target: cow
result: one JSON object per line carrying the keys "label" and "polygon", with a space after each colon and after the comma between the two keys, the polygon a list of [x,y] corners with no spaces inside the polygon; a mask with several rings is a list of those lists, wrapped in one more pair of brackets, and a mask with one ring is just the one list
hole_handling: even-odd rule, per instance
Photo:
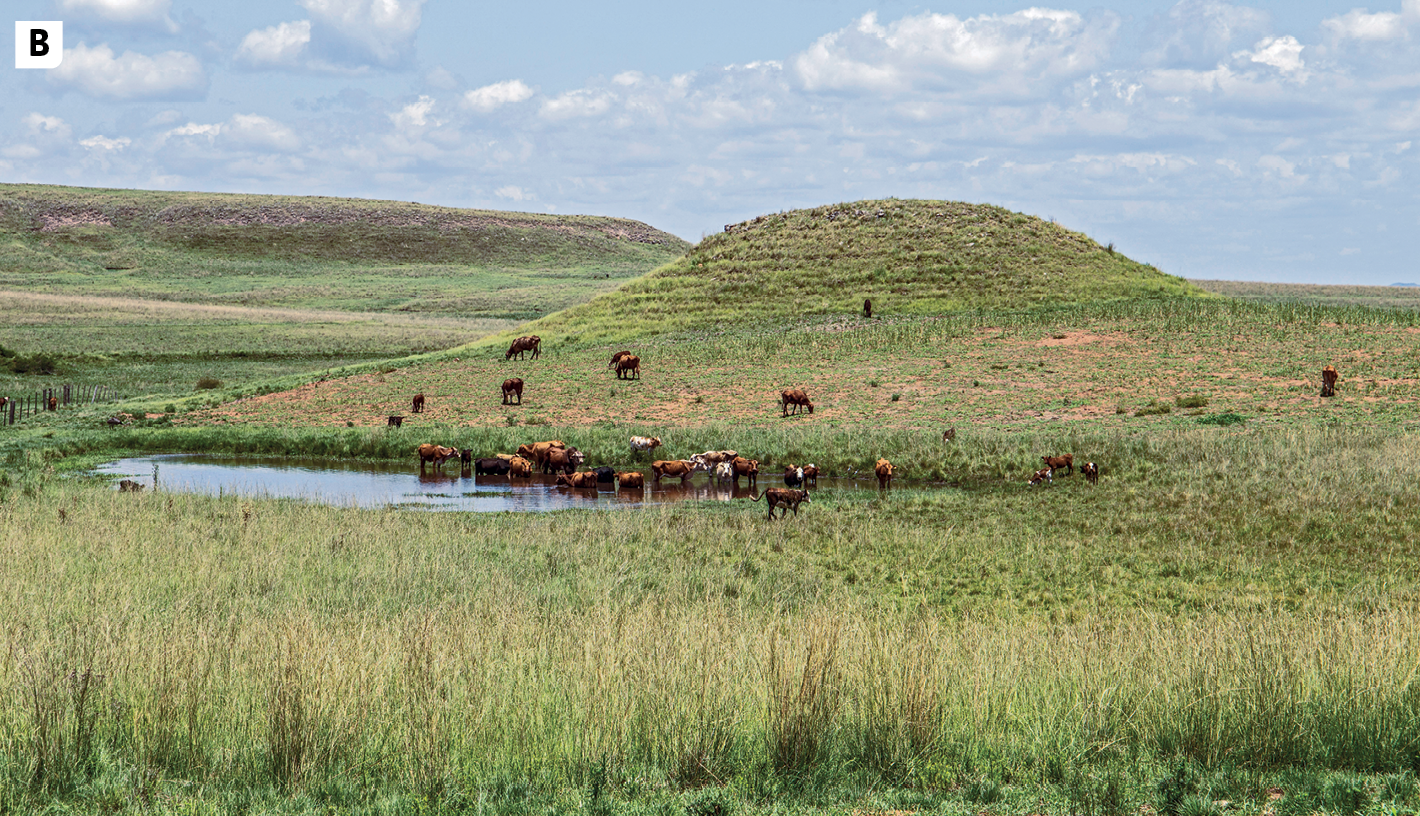
{"label": "cow", "polygon": [[556,448],[550,450],[543,464],[543,473],[548,474],[559,471],[569,474],[573,473],[584,461],[584,454],[575,448]]}
{"label": "cow", "polygon": [[1081,470],[1087,480],[1091,484],[1097,484],[1099,476],[1099,471],[1095,462],[1088,462],[1082,466]]}
{"label": "cow", "polygon": [[440,469],[445,461],[459,454],[459,448],[447,447],[427,443],[419,446],[417,450],[420,460],[421,473],[427,463],[433,462],[435,469]]}
{"label": "cow", "polygon": [[597,483],[612,483],[615,478],[615,473],[614,468],[607,466],[600,466],[591,470],[596,476]]}
{"label": "cow", "polygon": [[644,489],[644,476],[639,472],[625,472],[616,474],[620,489]]}
{"label": "cow", "polygon": [[648,452],[663,444],[659,437],[652,437],[632,436],[630,439],[630,446],[633,454],[640,452]]}
{"label": "cow", "polygon": [[533,473],[533,466],[530,461],[520,456],[514,456],[509,461],[509,476],[530,478]]}
{"label": "cow", "polygon": [[48,398],[47,406],[48,411],[56,411],[58,407],[58,398],[53,396]]}
{"label": "cow", "polygon": [[801,389],[789,389],[781,392],[781,398],[782,416],[789,416],[789,406],[794,405],[794,413],[798,413],[802,407],[807,407],[809,414],[813,413],[814,407],[806,393]]}
{"label": "cow", "polygon": [[732,461],[723,461],[716,464],[712,473],[712,477],[716,482],[737,481],[734,466]]}
{"label": "cow", "polygon": [[119,492],[140,492],[144,489],[144,485],[135,481],[127,479],[119,481]]}
{"label": "cow", "polygon": [[872,307],[870,299],[865,299],[863,305],[863,310],[864,318],[869,319],[872,317]]}
{"label": "cow", "polygon": [[784,477],[785,485],[792,487],[796,487],[802,484],[804,480],[804,471],[802,467],[791,465],[787,465],[785,470]]}
{"label": "cow", "polygon": [[699,464],[688,460],[658,460],[652,463],[653,478],[657,483],[664,477],[680,477],[682,485],[698,471],[706,469]]}
{"label": "cow", "polygon": [[1338,373],[1334,367],[1328,365],[1323,368],[1322,374],[1323,382],[1320,396],[1324,397],[1329,397],[1334,396]]}
{"label": "cow", "polygon": [[875,463],[874,470],[875,474],[879,482],[880,489],[884,489],[888,488],[893,477],[895,468],[886,458],[881,458]]}
{"label": "cow", "polygon": [[633,373],[638,380],[640,375],[639,364],[640,362],[639,357],[632,355],[626,355],[616,362],[616,368],[617,375],[619,379],[630,379]]}
{"label": "cow", "polygon": [[774,519],[774,512],[777,507],[782,507],[781,518],[788,516],[788,511],[792,509],[797,517],[797,509],[800,503],[811,503],[808,491],[778,488],[769,488],[762,494],[755,496],[752,500],[757,502],[762,498],[767,498],[768,514],[769,519]]}
{"label": "cow", "polygon": [[608,369],[615,369],[619,361],[624,357],[631,356],[631,352],[629,350],[617,351],[612,357]]}
{"label": "cow", "polygon": [[1046,466],[1050,468],[1052,472],[1061,468],[1066,468],[1068,474],[1073,474],[1073,454],[1065,454],[1057,457],[1042,456],[1042,460]]}
{"label": "cow", "polygon": [[738,453],[732,450],[721,450],[719,451],[708,451],[698,454],[692,455],[691,460],[700,463],[705,466],[706,471],[712,469],[711,466],[724,462],[731,461],[737,457]]}
{"label": "cow", "polygon": [[425,396],[422,392],[415,395],[412,399],[412,403],[411,412],[417,414],[423,412],[425,404]]}
{"label": "cow", "polygon": [[389,415],[387,418],[387,426],[398,428],[402,427],[402,422],[404,418],[402,415]]}
{"label": "cow", "polygon": [[942,437],[944,442],[950,442],[954,441],[956,434],[955,428],[951,427],[944,431]]}
{"label": "cow", "polygon": [[743,476],[747,478],[747,483],[751,485],[756,484],[759,471],[759,460],[747,459],[737,456],[731,462],[734,469],[733,481],[737,484],[739,477]]}
{"label": "cow", "polygon": [[504,381],[502,385],[502,390],[503,404],[510,404],[510,398],[516,396],[516,404],[521,404],[524,381],[520,378],[511,378]]}
{"label": "cow", "polygon": [[1049,468],[1044,468],[1033,473],[1027,484],[1031,486],[1039,485],[1043,482],[1053,482],[1053,471]]}
{"label": "cow", "polygon": [[518,338],[514,340],[505,356],[505,360],[510,359],[516,354],[521,360],[525,352],[531,351],[533,360],[540,356],[540,337],[536,335],[531,335]]}
{"label": "cow", "polygon": [[466,469],[469,468],[472,461],[473,449],[461,449],[459,454],[462,468]]}
{"label": "cow", "polygon": [[595,488],[597,485],[597,477],[595,473],[591,471],[575,472],[558,475],[555,484],[560,487],[564,486],[576,488]]}
{"label": "cow", "polygon": [[510,474],[512,462],[495,457],[489,458],[481,458],[474,462],[473,469],[475,476],[480,475],[493,475],[498,476]]}
{"label": "cow", "polygon": [[560,439],[535,443],[521,445],[517,451],[517,455],[525,458],[540,466],[544,464],[550,451],[554,449],[561,449],[567,446]]}
{"label": "cow", "polygon": [[802,467],[803,475],[803,479],[805,483],[812,482],[816,484],[819,474],[819,467],[815,464],[809,464]]}

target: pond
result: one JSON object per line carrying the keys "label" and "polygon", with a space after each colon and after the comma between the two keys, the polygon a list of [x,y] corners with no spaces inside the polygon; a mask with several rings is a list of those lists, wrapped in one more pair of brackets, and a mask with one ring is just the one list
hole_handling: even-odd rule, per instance
{"label": "pond", "polygon": [[[741,480],[738,486],[715,484],[708,474],[698,473],[683,486],[680,479],[668,478],[657,486],[644,469],[646,488],[619,490],[604,484],[595,489],[574,489],[554,486],[555,476],[535,475],[529,478],[483,475],[475,476],[468,470],[460,471],[457,461],[446,463],[442,472],[431,467],[421,474],[416,464],[263,457],[214,456],[177,454],[126,458],[99,466],[96,471],[116,479],[129,478],[152,490],[155,478],[161,491],[277,498],[296,498],[339,506],[370,508],[387,507],[490,512],[507,511],[545,511],[561,509],[639,507],[677,501],[724,501],[753,498],[758,493]],[[815,487],[867,487],[876,483],[824,478]],[[758,488],[783,487],[782,472],[761,473]]]}

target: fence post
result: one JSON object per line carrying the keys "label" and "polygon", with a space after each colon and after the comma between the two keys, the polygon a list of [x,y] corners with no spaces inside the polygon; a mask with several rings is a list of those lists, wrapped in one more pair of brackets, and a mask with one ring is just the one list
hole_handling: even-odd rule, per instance
{"label": "fence post", "polygon": [[67,407],[70,403],[71,385],[66,383],[63,387],[63,404]]}

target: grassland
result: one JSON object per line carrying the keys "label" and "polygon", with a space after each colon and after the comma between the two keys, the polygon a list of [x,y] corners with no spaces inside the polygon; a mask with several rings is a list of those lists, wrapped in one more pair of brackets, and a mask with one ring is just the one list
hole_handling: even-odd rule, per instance
{"label": "grassland", "polygon": [[[873,813],[1205,816],[1417,812],[1420,574],[1414,565],[1420,477],[1416,423],[1419,313],[1406,309],[1210,297],[1049,225],[964,206],[936,245],[990,215],[1002,271],[1022,235],[1059,246],[1062,287],[1077,260],[1112,281],[1016,300],[938,311],[955,298],[903,263],[904,294],[876,293],[873,320],[829,273],[786,288],[788,243],[738,244],[803,216],[774,215],[701,244],[786,249],[740,259],[768,282],[741,289],[737,324],[717,282],[681,303],[704,319],[652,334],[656,321],[606,304],[633,291],[679,302],[665,270],[585,307],[585,332],[548,330],[541,359],[506,361],[498,337],[408,357],[292,374],[212,367],[223,387],[192,396],[186,386],[128,403],[61,410],[0,430],[0,688],[0,812],[153,813],[812,814]],[[836,475],[859,475],[880,455],[903,468],[893,489],[820,489],[795,518],[772,522],[748,502],[683,503],[641,511],[475,514],[343,509],[245,497],[121,493],[82,474],[85,465],[125,451],[221,451],[409,460],[416,444],[433,440],[492,454],[535,439],[565,438],[597,463],[632,464],[628,435],[661,435],[666,457],[729,446],[773,464],[814,460]],[[248,338],[269,356],[323,342],[359,355],[407,329],[397,315],[295,316],[212,305],[214,343]],[[84,331],[141,354],[148,324],[179,330],[140,304],[116,310],[109,330],[98,302]],[[1039,489],[1023,485],[1040,456],[1068,451],[1105,467],[1099,486],[1070,475]],[[849,213],[865,231],[892,220],[859,203],[814,211],[829,230]],[[641,380],[617,380],[605,363],[624,343],[643,357]],[[809,389],[816,413],[783,418],[775,395],[789,385]],[[379,425],[419,390],[430,408],[397,431]],[[508,375],[528,381],[524,406],[501,406],[497,386]],[[897,234],[862,241],[881,257],[913,246]],[[102,420],[122,407],[161,414],[112,429]],[[1319,369],[1341,369],[1338,396],[1319,398]],[[60,309],[33,323],[62,340]]]}
{"label": "grassland", "polygon": [[1236,300],[1260,303],[1304,303],[1316,306],[1366,306],[1378,308],[1420,309],[1420,287],[1409,285],[1377,286],[1330,285],[1202,280],[1189,280],[1191,284],[1206,291]]}

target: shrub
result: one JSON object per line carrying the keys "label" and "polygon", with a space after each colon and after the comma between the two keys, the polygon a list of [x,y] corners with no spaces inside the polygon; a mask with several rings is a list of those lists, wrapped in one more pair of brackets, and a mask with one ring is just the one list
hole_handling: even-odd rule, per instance
{"label": "shrub", "polygon": [[196,389],[201,390],[207,390],[219,388],[222,384],[222,380],[211,377],[205,376],[197,380]]}
{"label": "shrub", "polygon": [[1195,395],[1187,397],[1178,397],[1175,401],[1177,406],[1183,408],[1200,408],[1206,406],[1209,401],[1207,397],[1200,395]]}
{"label": "shrub", "polygon": [[1139,416],[1162,415],[1171,413],[1171,407],[1167,404],[1161,404],[1157,400],[1153,400],[1146,406],[1135,411],[1135,416]]}
{"label": "shrub", "polygon": [[53,358],[44,354],[38,354],[27,356],[15,356],[9,360],[8,365],[11,371],[17,374],[27,374],[52,375],[56,373],[57,364]]}
{"label": "shrub", "polygon": [[1207,425],[1226,426],[1245,423],[1247,418],[1234,412],[1224,412],[1226,413],[1213,414],[1200,417],[1198,422]]}

